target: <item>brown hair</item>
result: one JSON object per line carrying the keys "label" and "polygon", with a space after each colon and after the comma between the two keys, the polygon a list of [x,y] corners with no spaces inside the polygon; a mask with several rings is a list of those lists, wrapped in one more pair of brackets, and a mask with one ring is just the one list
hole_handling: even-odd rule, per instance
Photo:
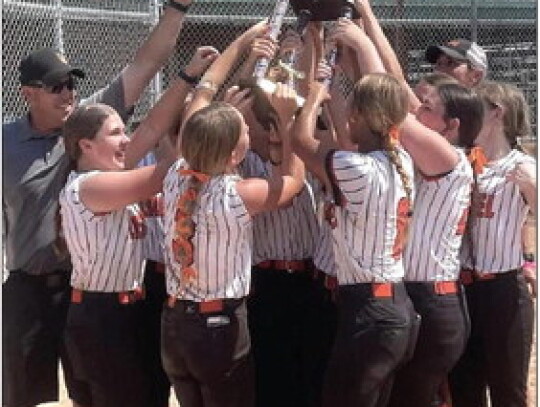
{"label": "brown hair", "polygon": [[240,114],[235,108],[225,102],[214,102],[194,113],[187,121],[181,135],[181,153],[191,169],[211,176],[223,173],[228,163],[232,153],[238,142],[241,130]]}
{"label": "brown hair", "polygon": [[437,91],[445,110],[445,118],[450,119],[457,118],[460,122],[458,134],[458,146],[466,148],[472,148],[477,137],[482,127],[484,111],[480,97],[473,91],[463,85],[456,83],[445,83],[437,86]]}
{"label": "brown hair", "polygon": [[380,135],[382,145],[388,157],[395,167],[400,177],[409,202],[412,207],[412,191],[411,182],[403,167],[397,148],[389,133],[405,120],[409,109],[407,93],[396,78],[388,74],[374,73],[365,76],[355,84],[353,91],[352,106],[363,118],[371,131],[375,134]]}
{"label": "brown hair", "polygon": [[504,134],[512,149],[522,149],[519,143],[519,138],[528,137],[531,133],[530,116],[529,107],[524,96],[523,92],[516,87],[506,83],[500,83],[493,81],[484,81],[475,88],[480,98],[489,105],[500,106],[505,108],[503,120]]}
{"label": "brown hair", "polygon": [[277,130],[279,119],[276,111],[270,102],[268,96],[256,83],[256,78],[248,78],[239,80],[239,85],[240,89],[250,88],[250,94],[253,98],[252,106],[251,108],[254,116],[258,123],[262,126],[265,131]]}
{"label": "brown hair", "polygon": [[63,125],[62,133],[67,154],[72,160],[77,161],[80,157],[82,152],[79,146],[79,141],[83,139],[94,139],[108,117],[117,113],[112,107],[104,104],[97,103],[83,106],[76,108]]}
{"label": "brown hair", "polygon": [[420,82],[424,82],[426,84],[430,86],[436,87],[445,84],[458,84],[459,82],[453,77],[447,74],[440,72],[432,72],[434,73],[429,73],[425,75],[420,78]]}

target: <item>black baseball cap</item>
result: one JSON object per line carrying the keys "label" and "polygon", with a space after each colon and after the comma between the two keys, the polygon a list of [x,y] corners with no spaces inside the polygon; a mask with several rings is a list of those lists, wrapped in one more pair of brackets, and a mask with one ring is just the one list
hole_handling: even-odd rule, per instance
{"label": "black baseball cap", "polygon": [[458,39],[447,42],[445,45],[431,45],[426,50],[425,57],[427,62],[434,64],[442,53],[456,60],[469,62],[474,67],[486,71],[488,66],[486,54],[484,50],[474,42],[464,39]]}
{"label": "black baseball cap", "polygon": [[71,74],[83,79],[86,75],[81,69],[70,66],[63,54],[56,50],[51,48],[44,48],[31,53],[22,60],[19,67],[20,75],[20,83],[23,85],[28,85],[34,82],[41,82],[48,86],[54,86],[66,75]]}

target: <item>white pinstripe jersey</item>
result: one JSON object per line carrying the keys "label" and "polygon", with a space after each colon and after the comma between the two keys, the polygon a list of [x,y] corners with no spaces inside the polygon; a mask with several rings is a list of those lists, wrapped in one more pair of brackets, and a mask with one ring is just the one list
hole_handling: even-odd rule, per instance
{"label": "white pinstripe jersey", "polygon": [[[300,194],[295,197],[289,206],[275,210],[258,214],[253,219],[254,236],[253,257],[253,265],[268,260],[300,260],[308,258],[312,258],[319,229],[315,214],[315,206],[311,184],[306,181],[303,189]],[[244,178],[253,177],[269,179],[272,169],[272,165],[269,161],[265,162],[254,152],[249,150],[239,169],[240,173]]]}
{"label": "white pinstripe jersey", "polygon": [[[407,199],[401,179],[384,151],[376,151],[366,154],[344,151],[337,151],[331,161],[331,167],[340,191],[345,201],[343,205],[335,207],[337,226],[332,231],[334,239],[334,253],[338,266],[337,275],[339,285],[373,282],[397,282],[403,278],[404,273],[400,250],[403,232],[398,233],[398,203],[403,220],[406,214],[402,208]],[[413,175],[412,162],[407,153],[399,149],[402,165],[413,187]]]}
{"label": "white pinstripe jersey", "polygon": [[99,173],[99,170],[86,173],[80,173],[72,172],[69,176],[66,185],[60,194],[60,200],[63,230],[73,264],[73,271],[70,284],[75,288],[88,291],[107,292],[120,292],[134,289],[142,286],[143,272],[142,240],[146,232],[146,226],[141,212],[137,204],[129,205],[122,209],[102,214],[93,213],[81,202],[79,194],[81,183],[86,179]]}
{"label": "white pinstripe jersey", "polygon": [[[145,222],[147,226],[147,233],[143,241],[143,256],[147,259],[162,263],[164,262],[164,242],[163,219],[164,208],[163,207],[163,197],[162,192],[153,197],[138,204],[145,218]],[[138,164],[139,167],[156,164],[156,160],[154,155],[151,151]]]}
{"label": "white pinstripe jersey", "polygon": [[174,237],[176,205],[179,197],[189,185],[189,178],[178,174],[178,169],[188,169],[185,160],[179,159],[170,169],[164,181],[164,194],[165,212],[164,221],[166,257],[166,280],[168,294],[179,298],[196,301],[229,298],[240,298],[249,294],[252,256],[251,250],[252,242],[252,219],[236,189],[236,184],[241,178],[236,175],[222,175],[212,177],[202,188],[198,195],[197,206],[192,218],[196,225],[195,234],[192,240],[194,248],[194,266],[198,273],[194,282],[188,283],[185,292],[179,295],[179,284],[180,264],[176,261],[172,248],[172,241]]}
{"label": "white pinstripe jersey", "polygon": [[314,193],[317,209],[317,219],[319,226],[319,233],[315,245],[315,249],[313,259],[314,264],[317,269],[322,271],[329,275],[336,276],[337,272],[337,265],[335,262],[333,250],[333,240],[332,231],[324,216],[324,209],[326,204],[331,202],[331,197],[325,192],[321,182],[315,179],[313,185]]}
{"label": "white pinstripe jersey", "polygon": [[427,177],[417,174],[416,195],[412,220],[409,229],[408,241],[405,248],[403,258],[405,270],[405,281],[456,281],[459,275],[460,267],[459,254],[470,203],[471,185],[473,181],[472,168],[462,150],[458,150],[459,162],[451,172],[441,177]]}
{"label": "white pinstripe jersey", "polygon": [[471,247],[474,252],[474,268],[479,271],[502,272],[519,268],[523,263],[521,230],[526,218],[529,207],[522,196],[517,185],[505,179],[506,174],[513,169],[518,163],[527,162],[536,163],[533,158],[516,150],[512,150],[509,154],[485,167],[483,172],[477,175],[476,186],[481,204],[480,208],[474,211],[471,218],[470,235],[464,238],[461,256],[462,265],[468,268],[473,268],[473,259],[470,255]]}

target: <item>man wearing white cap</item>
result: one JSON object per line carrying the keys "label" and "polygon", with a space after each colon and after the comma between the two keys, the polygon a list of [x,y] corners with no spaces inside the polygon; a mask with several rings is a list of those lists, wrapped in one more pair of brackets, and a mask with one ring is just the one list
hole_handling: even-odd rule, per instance
{"label": "man wearing white cap", "polygon": [[447,74],[453,77],[466,87],[474,87],[484,79],[486,75],[488,66],[486,54],[484,50],[477,43],[464,39],[457,39],[450,41],[444,45],[435,45],[429,46],[426,50],[426,60],[434,65],[434,71]]}

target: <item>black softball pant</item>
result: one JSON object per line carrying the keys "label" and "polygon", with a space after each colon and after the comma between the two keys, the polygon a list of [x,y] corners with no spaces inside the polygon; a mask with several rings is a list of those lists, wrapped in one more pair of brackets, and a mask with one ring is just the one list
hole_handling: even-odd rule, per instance
{"label": "black softball pant", "polygon": [[338,306],[338,327],[332,353],[328,365],[323,393],[323,407],[382,407],[387,405],[393,383],[395,371],[412,356],[418,330],[419,317],[414,310],[402,282],[393,284],[393,295],[388,298],[373,297],[371,283],[339,286],[337,298]]}
{"label": "black softball pant", "polygon": [[11,271],[7,280],[2,287],[2,405],[9,407],[27,407],[50,401],[57,401],[59,396],[58,371],[58,362],[61,361],[63,369],[65,382],[70,398],[82,405],[89,405],[90,396],[88,384],[76,379],[73,373],[72,363],[67,353],[64,341],[64,333],[71,289],[70,284],[70,272],[60,270],[44,275],[31,275],[19,270]]}
{"label": "black softball pant", "polygon": [[164,265],[147,259],[144,278],[145,298],[141,301],[142,309],[142,318],[141,323],[143,327],[142,331],[144,344],[143,345],[144,352],[141,356],[143,357],[145,366],[150,382],[150,391],[151,403],[147,407],[168,407],[169,401],[170,389],[171,385],[163,368],[161,358],[161,316],[164,304],[167,297],[165,282]]}
{"label": "black softball pant", "polygon": [[534,314],[533,303],[525,279],[520,271],[514,270],[503,274],[492,280],[476,281],[465,287],[471,323],[471,334],[464,353],[450,375],[450,385],[454,407],[487,407],[486,389],[489,388],[491,407],[527,407],[527,392],[528,370],[531,352]]}
{"label": "black softball pant", "polygon": [[458,293],[437,294],[433,287],[433,283],[425,282],[406,282],[405,286],[416,311],[421,317],[421,323],[413,358],[397,372],[389,406],[394,407],[431,407],[441,385],[462,354],[469,334],[470,326],[465,296],[461,287]]}
{"label": "black softball pant", "polygon": [[254,382],[253,363],[250,346],[245,300],[224,300],[226,305],[222,311],[207,314],[199,312],[197,305],[187,301],[177,300],[172,307],[168,305],[164,307],[162,317],[162,356],[164,368],[174,388],[177,399],[182,407],[252,407],[254,403]]}
{"label": "black softball pant", "polygon": [[65,336],[68,351],[73,364],[76,377],[88,383],[91,393],[91,403],[85,404],[97,407],[116,407],[120,406],[141,407],[151,406],[149,386],[149,375],[143,362],[144,344],[142,337],[143,324],[141,324],[142,312],[140,301],[124,304],[120,303],[118,293],[83,292],[81,303],[70,303]]}
{"label": "black softball pant", "polygon": [[322,282],[314,279],[313,270],[289,272],[284,270],[264,269],[254,267],[252,275],[252,292],[248,300],[249,326],[252,342],[256,374],[256,407],[320,407],[321,397],[324,376],[336,328],[336,308],[328,290],[323,286]]}

